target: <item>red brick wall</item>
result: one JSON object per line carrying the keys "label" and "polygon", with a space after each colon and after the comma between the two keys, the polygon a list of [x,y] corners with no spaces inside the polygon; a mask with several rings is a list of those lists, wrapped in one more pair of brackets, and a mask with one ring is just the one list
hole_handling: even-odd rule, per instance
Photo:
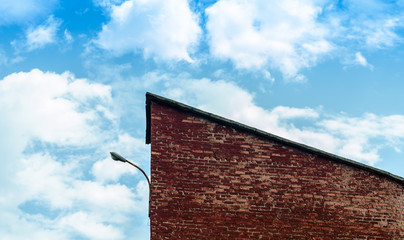
{"label": "red brick wall", "polygon": [[299,150],[228,127],[200,118],[167,106],[151,103],[151,171],[152,191],[151,214],[151,239],[350,239],[404,239],[404,189],[402,185],[384,177]]}

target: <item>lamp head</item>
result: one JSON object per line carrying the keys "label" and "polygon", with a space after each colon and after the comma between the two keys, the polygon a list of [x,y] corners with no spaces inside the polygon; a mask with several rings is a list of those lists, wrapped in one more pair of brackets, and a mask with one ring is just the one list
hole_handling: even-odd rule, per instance
{"label": "lamp head", "polygon": [[127,162],[127,160],[123,157],[117,153],[115,152],[110,152],[111,156],[112,159],[116,161]]}

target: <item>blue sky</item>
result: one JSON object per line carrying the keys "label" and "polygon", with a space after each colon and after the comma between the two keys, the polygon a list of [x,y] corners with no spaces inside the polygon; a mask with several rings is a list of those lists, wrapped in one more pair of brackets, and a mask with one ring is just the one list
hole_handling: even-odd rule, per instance
{"label": "blue sky", "polygon": [[404,173],[404,61],[404,1],[381,1],[373,0],[331,1],[203,0],[197,1],[175,0],[94,0],[73,1],[55,0],[21,0],[17,1],[0,1],[0,150],[2,154],[0,173],[0,237],[4,239],[149,239],[149,221],[147,215],[147,184],[143,176],[132,167],[109,160],[109,151],[117,151],[150,173],[150,146],[145,145],[145,92],[149,91],[258,128],[274,134],[370,165],[403,177]]}

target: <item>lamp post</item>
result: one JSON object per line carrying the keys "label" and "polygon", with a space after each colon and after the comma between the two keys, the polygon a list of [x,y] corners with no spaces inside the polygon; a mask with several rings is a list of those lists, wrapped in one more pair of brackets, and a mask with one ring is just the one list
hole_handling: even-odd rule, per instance
{"label": "lamp post", "polygon": [[117,153],[113,152],[110,152],[111,156],[112,159],[116,161],[126,162],[140,170],[146,178],[148,183],[149,189],[149,200],[148,213],[149,218],[150,216],[150,212],[151,194],[151,184],[149,179],[145,172],[139,167],[133,163],[123,157]]}

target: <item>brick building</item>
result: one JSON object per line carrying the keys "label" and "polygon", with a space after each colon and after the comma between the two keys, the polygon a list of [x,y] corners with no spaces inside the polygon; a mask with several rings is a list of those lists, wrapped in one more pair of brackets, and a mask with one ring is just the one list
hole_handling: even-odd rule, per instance
{"label": "brick building", "polygon": [[259,130],[191,107],[147,92],[146,97],[146,108],[147,122],[146,143],[151,143],[151,239],[358,239],[404,239],[404,179],[381,170],[267,133]]}

